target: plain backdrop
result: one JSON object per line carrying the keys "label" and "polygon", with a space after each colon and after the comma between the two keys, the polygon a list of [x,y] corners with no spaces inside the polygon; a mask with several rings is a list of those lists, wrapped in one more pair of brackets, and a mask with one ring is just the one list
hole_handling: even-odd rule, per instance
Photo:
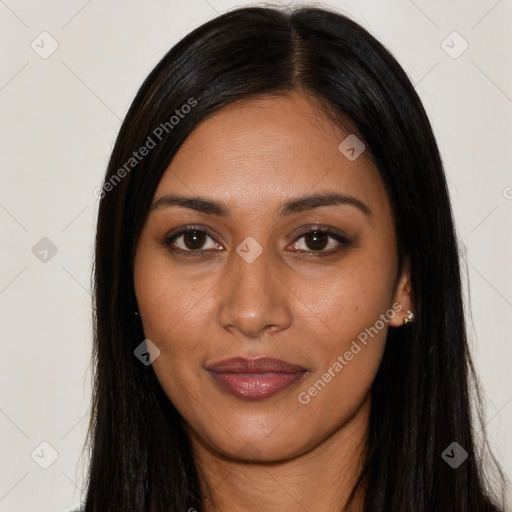
{"label": "plain backdrop", "polygon": [[[79,459],[87,427],[91,384],[91,308],[90,281],[97,202],[92,191],[101,184],[112,146],[123,118],[142,81],[172,45],[197,26],[224,11],[250,2],[226,0],[149,1],[93,0],[54,1],[0,0],[1,65],[0,70],[1,165],[0,214],[2,245],[0,273],[1,357],[0,386],[0,510],[6,512],[43,511],[69,511],[81,502],[87,458]],[[411,0],[336,0],[317,5],[331,6],[362,24],[394,54],[412,80],[427,110],[444,160],[459,234],[468,270],[462,276],[471,296],[471,315],[468,319],[472,350],[485,394],[487,422],[491,443],[508,476],[512,473],[512,270],[512,183],[511,162],[512,90],[511,45],[512,2],[508,0],[441,1]]]}

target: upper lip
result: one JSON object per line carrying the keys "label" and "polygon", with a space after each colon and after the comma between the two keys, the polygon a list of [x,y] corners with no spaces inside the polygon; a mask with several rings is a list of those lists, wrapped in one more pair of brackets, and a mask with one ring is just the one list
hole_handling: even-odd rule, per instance
{"label": "upper lip", "polygon": [[234,357],[219,361],[208,366],[207,369],[218,373],[239,373],[250,374],[273,373],[298,373],[307,370],[300,366],[279,359],[268,357],[252,358]]}

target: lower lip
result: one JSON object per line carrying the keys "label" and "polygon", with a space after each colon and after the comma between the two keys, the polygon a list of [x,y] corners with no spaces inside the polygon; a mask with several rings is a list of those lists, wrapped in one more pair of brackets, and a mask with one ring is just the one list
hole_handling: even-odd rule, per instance
{"label": "lower lip", "polygon": [[210,371],[210,373],[220,388],[238,398],[249,400],[264,399],[272,396],[290,387],[304,376],[305,372],[289,373],[270,373],[254,374],[232,373],[221,373]]}

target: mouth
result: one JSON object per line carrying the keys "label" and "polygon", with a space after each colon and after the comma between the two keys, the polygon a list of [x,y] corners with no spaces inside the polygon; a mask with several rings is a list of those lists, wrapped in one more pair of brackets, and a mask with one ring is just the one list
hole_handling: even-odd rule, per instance
{"label": "mouth", "polygon": [[268,398],[289,388],[304,377],[307,371],[305,368],[279,359],[264,357],[253,359],[248,359],[240,357],[236,357],[217,362],[207,367],[208,372],[221,390],[241,399],[254,400]]}

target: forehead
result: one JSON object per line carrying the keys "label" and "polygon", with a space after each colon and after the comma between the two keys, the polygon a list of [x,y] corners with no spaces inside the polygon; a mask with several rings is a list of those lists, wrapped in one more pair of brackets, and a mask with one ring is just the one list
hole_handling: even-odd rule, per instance
{"label": "forehead", "polygon": [[372,203],[372,209],[386,209],[388,199],[376,168],[365,152],[355,159],[349,159],[339,147],[348,136],[354,137],[347,129],[334,122],[314,103],[297,93],[285,95],[244,100],[231,104],[200,123],[187,138],[164,174],[155,193],[155,198],[168,193],[206,196],[230,205],[241,213],[261,206],[276,207],[288,198],[329,191],[355,196],[363,201]]}

